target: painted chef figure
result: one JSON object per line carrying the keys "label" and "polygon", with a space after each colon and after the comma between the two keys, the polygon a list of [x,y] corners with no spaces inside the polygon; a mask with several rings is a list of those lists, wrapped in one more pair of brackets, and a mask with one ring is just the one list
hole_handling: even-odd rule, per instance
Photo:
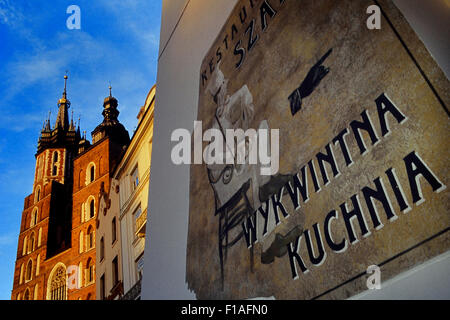
{"label": "painted chef figure", "polygon": [[[252,208],[259,208],[260,202],[258,193],[261,186],[269,181],[270,176],[264,176],[260,175],[260,164],[249,164],[248,157],[248,141],[244,141],[245,137],[237,137],[235,141],[226,141],[224,148],[224,160],[225,164],[213,164],[207,165],[208,173],[210,182],[214,189],[219,202],[219,207],[223,205],[234,196],[245,183],[251,180],[252,190]],[[246,131],[254,117],[254,111],[253,98],[247,86],[243,85],[240,89],[230,96],[227,91],[228,80],[224,76],[220,69],[220,62],[216,67],[206,89],[212,96],[217,105],[214,117],[212,128],[220,130],[225,138],[226,130],[231,129],[235,130],[240,129]],[[234,144],[238,146],[245,146],[245,164],[238,164],[236,160],[238,151],[234,155],[234,165],[226,164],[225,159],[226,149],[233,150]],[[267,134],[269,131],[268,124],[266,120],[260,123],[259,129],[267,129]],[[208,149],[204,154],[209,154]],[[206,148],[211,147],[210,143]]]}

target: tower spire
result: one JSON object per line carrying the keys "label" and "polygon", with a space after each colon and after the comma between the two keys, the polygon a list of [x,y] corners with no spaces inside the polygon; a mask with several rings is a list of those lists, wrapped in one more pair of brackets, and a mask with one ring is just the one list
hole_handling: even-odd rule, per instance
{"label": "tower spire", "polygon": [[58,106],[59,108],[56,121],[55,127],[60,129],[67,130],[69,127],[69,121],[68,110],[70,107],[70,102],[67,98],[67,81],[68,77],[67,74],[67,70],[64,76],[64,91],[61,99],[58,100]]}
{"label": "tower spire", "polygon": [[67,81],[68,77],[67,74],[67,70],[66,73],[64,76],[64,87],[63,98],[66,99],[67,97],[66,89],[67,85]]}

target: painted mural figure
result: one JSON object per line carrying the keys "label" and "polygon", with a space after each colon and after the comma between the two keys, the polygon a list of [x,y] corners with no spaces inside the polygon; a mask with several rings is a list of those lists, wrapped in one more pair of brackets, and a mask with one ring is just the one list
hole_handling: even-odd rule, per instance
{"label": "painted mural figure", "polygon": [[[223,264],[227,253],[227,249],[234,245],[244,236],[240,226],[243,220],[249,216],[253,211],[261,205],[260,196],[260,188],[269,182],[270,176],[260,175],[260,164],[249,164],[247,143],[246,148],[245,160],[244,164],[225,164],[207,164],[207,169],[209,181],[214,191],[216,210],[215,214],[219,216],[219,230],[218,234],[220,266],[223,286],[224,272]],[[213,73],[209,84],[206,89],[211,95],[217,105],[214,116],[212,128],[220,130],[225,138],[226,129],[241,129],[245,131],[250,128],[250,124],[254,117],[253,97],[247,85],[243,85],[240,89],[231,95],[228,94],[228,81],[221,72],[219,63]],[[242,140],[246,137],[238,137],[231,146],[226,140],[223,152],[225,158],[226,148],[234,148],[234,144],[239,145],[247,142]],[[260,123],[259,128],[269,129],[268,122],[265,120]],[[250,188],[252,197],[247,196]],[[251,251],[251,262],[253,259],[253,251]],[[210,143],[206,148],[211,147]]]}
{"label": "painted mural figure", "polygon": [[[240,89],[230,96],[227,90],[228,81],[221,72],[219,63],[216,67],[209,84],[206,89],[212,96],[217,105],[214,117],[212,128],[220,130],[225,138],[225,131],[228,129],[241,129],[245,131],[250,128],[250,122],[253,120],[254,114],[253,98],[246,84],[240,88]],[[259,174],[260,164],[253,165],[248,163],[248,149],[246,146],[245,164],[239,164],[235,161],[233,165],[227,164],[211,164],[207,165],[209,179],[220,205],[219,206],[226,204],[239,190],[245,183],[251,180],[252,190],[252,198],[250,201],[253,208],[257,208],[261,205],[258,194],[260,187],[268,182],[270,178],[269,176],[263,176]],[[244,142],[245,137],[239,137],[232,143],[238,145]],[[267,121],[265,120],[260,123],[259,128],[269,129]],[[232,149],[234,146],[227,140],[224,148]]]}

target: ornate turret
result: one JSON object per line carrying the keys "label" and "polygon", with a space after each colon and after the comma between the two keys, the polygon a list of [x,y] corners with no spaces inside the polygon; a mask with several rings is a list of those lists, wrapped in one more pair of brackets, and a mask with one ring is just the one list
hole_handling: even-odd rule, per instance
{"label": "ornate turret", "polygon": [[116,98],[112,96],[111,86],[109,86],[110,95],[104,99],[103,108],[104,108],[102,114],[104,118],[103,122],[96,127],[92,133],[93,143],[94,144],[103,138],[103,137],[108,136],[112,141],[121,145],[127,145],[130,140],[128,132],[123,125],[119,122],[118,118],[119,112],[117,108],[118,106],[118,102]]}

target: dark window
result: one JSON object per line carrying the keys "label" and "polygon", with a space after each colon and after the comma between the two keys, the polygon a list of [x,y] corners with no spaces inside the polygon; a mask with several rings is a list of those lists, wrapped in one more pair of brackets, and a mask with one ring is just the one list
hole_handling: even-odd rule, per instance
{"label": "dark window", "polygon": [[86,270],[86,283],[88,284],[92,283],[95,279],[94,278],[94,266],[92,260],[93,259],[89,259],[87,263]]}
{"label": "dark window", "polygon": [[104,238],[102,237],[100,241],[100,260],[101,262],[104,258]]}
{"label": "dark window", "polygon": [[57,167],[58,166],[54,165],[52,170],[52,174],[53,176],[57,175]]}
{"label": "dark window", "polygon": [[93,182],[95,178],[95,167],[93,166],[91,166],[90,171],[90,182]]}
{"label": "dark window", "polygon": [[134,170],[133,170],[131,174],[132,184],[132,189],[135,190],[139,184],[139,173],[137,165]]}
{"label": "dark window", "polygon": [[113,281],[113,287],[117,284],[119,280],[118,276],[119,272],[118,265],[118,258],[117,256],[113,259],[112,263]]}
{"label": "dark window", "polygon": [[116,238],[117,229],[116,222],[116,218],[114,217],[112,221],[112,243],[114,243],[116,241],[117,237]]}
{"label": "dark window", "polygon": [[90,202],[90,218],[93,218],[95,214],[94,208],[95,202],[93,198]]}
{"label": "dark window", "polygon": [[53,157],[53,161],[54,163],[58,162],[58,153],[59,152],[55,151]]}
{"label": "dark window", "polygon": [[32,260],[29,260],[27,264],[26,273],[26,281],[31,280],[32,276]]}
{"label": "dark window", "polygon": [[100,279],[100,298],[101,300],[105,300],[105,275],[103,274]]}

